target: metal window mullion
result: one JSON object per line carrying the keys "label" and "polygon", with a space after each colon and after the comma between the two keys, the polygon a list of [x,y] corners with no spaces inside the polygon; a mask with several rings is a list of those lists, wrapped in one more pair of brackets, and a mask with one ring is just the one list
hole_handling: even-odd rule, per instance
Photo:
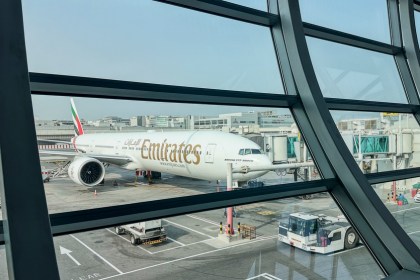
{"label": "metal window mullion", "polygon": [[[326,179],[312,181],[283,184],[257,188],[238,190],[231,192],[223,192],[165,199],[99,208],[60,213],[50,215],[52,229],[54,236],[100,228],[139,221],[175,216],[191,213],[206,211],[216,209],[221,209],[226,207],[287,198],[323,192],[326,192],[338,183],[335,179]],[[2,244],[1,233],[2,235],[1,226],[0,224],[0,244]]]}
{"label": "metal window mullion", "polygon": [[[309,121],[306,113],[303,109],[301,102],[299,101],[290,107],[290,110],[297,124],[310,152],[319,171],[323,178],[335,178],[335,175],[331,168],[330,164],[322,150],[320,143],[314,132],[314,130]],[[284,40],[281,29],[280,21],[271,27],[271,32],[278,65],[285,90],[288,95],[297,96],[297,91],[290,64]],[[278,15],[278,5],[277,1],[268,1],[268,8],[269,12]]]}
{"label": "metal window mullion", "polygon": [[402,47],[397,47],[392,45],[377,41],[354,35],[320,26],[304,22],[303,21],[303,26],[305,35],[308,36],[333,42],[347,45],[381,53],[394,55],[403,52]]}
{"label": "metal window mullion", "polygon": [[163,102],[212,104],[222,105],[247,106],[276,107],[288,107],[297,102],[297,97],[280,94],[275,94],[213,89],[145,83],[93,78],[70,76],[48,74],[30,73],[31,87],[32,94],[42,95],[67,96],[135,100]]}
{"label": "metal window mullion", "polygon": [[[317,81],[307,46],[299,9],[299,2],[292,0],[278,0],[282,28],[290,61],[295,62],[290,65],[294,75],[300,98],[312,125],[317,127],[315,132],[327,157],[342,183],[345,190],[350,199],[344,201],[343,196],[338,195],[337,200],[347,216],[366,240],[366,244],[384,268],[387,274],[398,271],[401,267],[417,269],[420,262],[420,258],[416,251],[409,247],[413,242],[395,220],[375,193],[366,178],[361,172],[353,157],[343,140],[330,114]],[[359,211],[363,220],[355,219],[347,214],[353,211]],[[390,255],[382,252],[390,252]]]}
{"label": "metal window mullion", "polygon": [[155,0],[155,1],[178,6],[198,11],[215,15],[245,22],[264,26],[268,27],[274,24],[278,19],[276,16],[261,10],[255,9],[248,7],[220,0]]}
{"label": "metal window mullion", "polygon": [[420,177],[420,167],[414,167],[416,168],[411,168],[399,170],[386,171],[377,173],[373,173],[365,174],[365,175],[371,185],[372,184],[384,183],[386,182],[404,180],[413,178]]}
{"label": "metal window mullion", "polygon": [[329,110],[359,111],[380,112],[389,112],[402,113],[413,114],[420,110],[420,105],[409,104],[395,103],[381,102],[360,100],[356,100],[335,98],[323,98],[327,104]]}
{"label": "metal window mullion", "polygon": [[[409,104],[414,105],[420,105],[419,96],[418,96],[416,88],[404,53],[396,54],[394,58],[404,87],[407,99]],[[402,39],[402,35],[400,18],[398,0],[388,0],[389,20],[390,24],[391,36],[391,41],[394,46],[401,47],[403,43]],[[417,107],[413,114],[419,124],[420,119]]]}
{"label": "metal window mullion", "polygon": [[21,1],[11,0],[0,1],[0,121],[0,187],[2,203],[3,222],[2,226],[5,241],[8,275],[10,279],[59,279],[59,274],[51,232],[50,224],[37,147],[33,114],[29,84],[27,62],[25,46],[22,7]]}
{"label": "metal window mullion", "polygon": [[[399,10],[400,30],[402,39],[402,43],[404,47],[405,51],[405,57],[408,64],[408,68],[411,73],[411,78],[414,84],[416,91],[412,95],[413,95],[412,99],[419,103],[420,77],[420,56],[419,45],[417,39],[416,29],[415,28],[414,11],[413,0],[403,0],[399,2]],[[418,123],[420,123],[420,113],[418,110],[414,115]]]}

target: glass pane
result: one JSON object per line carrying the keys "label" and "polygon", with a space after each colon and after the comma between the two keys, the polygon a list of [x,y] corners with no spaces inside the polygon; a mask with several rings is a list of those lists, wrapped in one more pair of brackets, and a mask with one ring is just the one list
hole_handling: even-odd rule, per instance
{"label": "glass pane", "polygon": [[306,37],[310,54],[318,81],[320,85],[324,97],[377,101],[400,103],[407,103],[404,89],[394,60],[392,56],[384,54],[317,39]]}
{"label": "glass pane", "polygon": [[1,266],[0,273],[0,279],[5,279],[3,280],[9,279],[8,276],[7,264],[6,257],[5,247],[4,245],[0,245],[0,268]]}
{"label": "glass pane", "polygon": [[[415,25],[417,36],[418,41],[419,41],[420,31],[420,12],[416,12],[415,10],[414,15],[415,21]],[[419,43],[420,45],[420,42]]]}
{"label": "glass pane", "polygon": [[419,126],[413,115],[409,114],[401,114],[389,112],[383,113],[342,111],[330,111],[341,134],[349,149],[353,154],[361,169],[365,173],[371,173],[410,168],[420,166],[420,151],[418,145],[420,134]]}
{"label": "glass pane", "polygon": [[333,0],[313,1],[315,0],[300,0],[300,4],[302,20],[306,22],[367,38],[387,43],[390,43],[390,36],[387,5],[387,0],[374,1],[354,0],[356,1]]}
{"label": "glass pane", "polygon": [[[317,279],[382,279],[384,275],[339,210],[328,194],[318,194],[311,200],[303,200],[299,198],[291,198],[234,207],[232,220],[234,231],[229,238],[227,222],[224,216],[225,209],[221,209],[128,225],[122,225],[118,228],[109,228],[63,236],[54,238],[61,279],[68,279],[90,275],[103,279],[108,277],[119,276],[125,279]],[[64,254],[60,254],[60,250],[71,250],[71,256]],[[138,232],[136,228],[146,233],[149,227],[149,235]],[[238,222],[241,226],[241,230],[238,234]],[[222,223],[222,233],[220,233],[220,223]]]}
{"label": "glass pane", "polygon": [[257,92],[284,93],[269,28],[258,26],[153,1],[125,0],[121,1],[111,0],[96,2],[79,0],[75,1],[63,1],[43,0],[39,2],[23,1],[26,45],[30,72],[38,72],[103,78],[151,83]]}
{"label": "glass pane", "polygon": [[260,10],[267,11],[267,1],[265,0],[224,0],[224,1],[240,5]]}
{"label": "glass pane", "polygon": [[[249,188],[320,179],[320,175],[288,109],[260,108],[124,101],[75,98],[74,102],[80,117],[80,121],[84,134],[74,138],[75,133],[81,134],[82,129],[75,129],[70,110],[70,98],[33,96],[33,101],[39,149],[41,154],[41,165],[50,212],[57,212],[111,205],[223,191],[227,190],[227,164],[231,162],[234,170],[234,188]],[[257,167],[265,170],[254,171]]]}
{"label": "glass pane", "polygon": [[420,178],[413,178],[405,180],[395,181],[380,184],[372,185],[374,189],[394,217],[397,221],[419,248],[420,248],[420,231],[418,218],[420,215]]}

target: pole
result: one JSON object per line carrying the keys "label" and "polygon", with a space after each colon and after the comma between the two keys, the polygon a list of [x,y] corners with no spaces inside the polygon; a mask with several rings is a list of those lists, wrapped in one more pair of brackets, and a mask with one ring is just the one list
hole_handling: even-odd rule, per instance
{"label": "pole", "polygon": [[[227,163],[227,191],[231,191],[232,189],[232,163]],[[227,210],[227,225],[231,225],[230,226],[231,231],[230,234],[234,234],[233,219],[233,209],[232,207],[228,207]]]}

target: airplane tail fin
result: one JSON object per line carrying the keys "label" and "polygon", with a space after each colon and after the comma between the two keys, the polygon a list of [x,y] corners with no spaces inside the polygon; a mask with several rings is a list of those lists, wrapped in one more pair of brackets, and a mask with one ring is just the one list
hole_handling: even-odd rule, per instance
{"label": "airplane tail fin", "polygon": [[84,132],[82,124],[79,117],[74,103],[73,98],[70,99],[71,103],[71,109],[73,121],[74,124],[75,136],[79,136],[84,134]]}

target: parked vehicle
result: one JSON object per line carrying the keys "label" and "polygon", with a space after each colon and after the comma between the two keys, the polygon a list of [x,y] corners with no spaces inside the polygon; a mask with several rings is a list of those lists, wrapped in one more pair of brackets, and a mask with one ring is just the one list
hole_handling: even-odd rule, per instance
{"label": "parked vehicle", "polygon": [[115,231],[117,235],[126,234],[130,234],[130,241],[132,245],[147,244],[155,244],[160,243],[166,240],[167,238],[165,230],[160,219],[154,220],[118,226],[115,227]]}
{"label": "parked vehicle", "polygon": [[302,213],[295,213],[290,214],[288,223],[280,223],[279,228],[279,240],[292,246],[308,251],[324,254],[346,249],[354,248],[359,242],[359,237],[355,230],[353,229],[344,216],[334,217],[323,215],[314,215]]}

